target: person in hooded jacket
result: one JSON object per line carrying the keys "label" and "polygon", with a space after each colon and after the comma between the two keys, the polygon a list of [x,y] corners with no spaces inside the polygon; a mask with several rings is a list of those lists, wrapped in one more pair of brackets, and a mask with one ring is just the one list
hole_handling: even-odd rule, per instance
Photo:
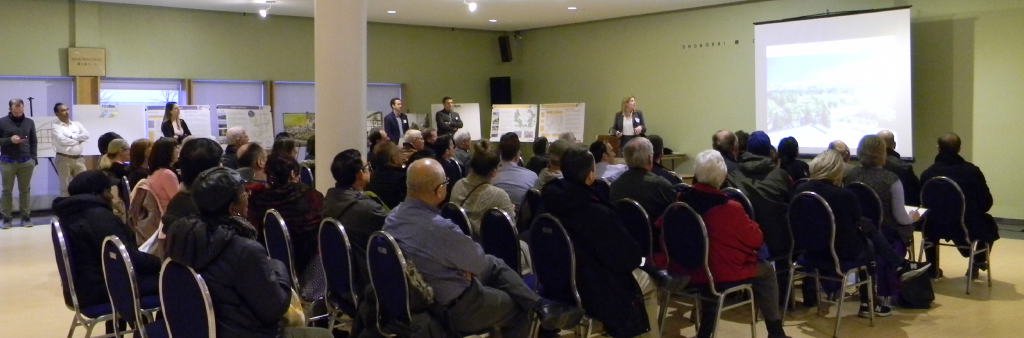
{"label": "person in hooded jacket", "polygon": [[[559,218],[574,244],[577,266],[577,285],[586,314],[601,322],[610,337],[659,336],[658,321],[657,287],[651,277],[641,269],[642,255],[640,247],[626,231],[614,209],[605,197],[589,187],[596,179],[594,158],[587,149],[580,146],[571,146],[561,157],[561,170],[564,178],[551,181],[544,185],[541,196],[545,210]],[[569,294],[570,290],[544,290],[552,294]]]}
{"label": "person in hooded jacket", "polygon": [[156,295],[158,291],[157,277],[161,264],[160,259],[155,256],[139,251],[134,234],[130,232],[124,222],[113,213],[111,205],[113,198],[110,187],[117,185],[119,181],[111,178],[101,170],[88,170],[74,177],[69,184],[68,191],[70,197],[56,199],[53,204],[53,208],[62,226],[69,248],[70,257],[74,257],[74,263],[71,267],[80,306],[84,308],[109,302],[101,260],[101,256],[103,241],[109,236],[118,236],[127,248],[137,275],[140,296]]}
{"label": "person in hooded jacket", "polygon": [[[762,131],[755,131],[749,135],[746,152],[740,157],[738,169],[728,174],[727,185],[741,190],[751,202],[754,210],[754,220],[758,223],[771,257],[777,257],[789,254],[791,243],[786,215],[790,191],[791,182],[789,174],[778,166],[777,162],[771,158],[771,141],[768,135]],[[788,269],[788,267],[777,266],[776,269]],[[779,260],[784,266],[785,260]],[[788,282],[788,277],[783,280]]]}
{"label": "person in hooded jacket", "polygon": [[255,240],[256,230],[242,215],[246,214],[248,206],[248,193],[243,186],[245,182],[235,170],[223,167],[215,167],[201,173],[190,188],[192,198],[199,211],[198,215],[184,217],[175,222],[167,236],[167,257],[192,268],[202,275],[208,287],[213,305],[218,337],[332,337],[327,330],[316,328],[282,328],[282,319],[291,304],[292,288],[286,267],[282,262],[269,258],[264,247]]}

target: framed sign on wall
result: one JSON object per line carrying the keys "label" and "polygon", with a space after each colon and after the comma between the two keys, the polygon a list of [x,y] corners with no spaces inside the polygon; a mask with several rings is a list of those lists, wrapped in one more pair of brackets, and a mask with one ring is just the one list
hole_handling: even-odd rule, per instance
{"label": "framed sign on wall", "polygon": [[106,69],[105,48],[68,48],[68,64],[69,76],[106,76]]}

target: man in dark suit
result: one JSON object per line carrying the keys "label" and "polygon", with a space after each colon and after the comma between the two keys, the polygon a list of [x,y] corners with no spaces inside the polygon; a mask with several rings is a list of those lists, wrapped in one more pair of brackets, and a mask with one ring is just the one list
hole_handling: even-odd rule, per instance
{"label": "man in dark suit", "polygon": [[453,110],[453,99],[450,97],[445,97],[442,99],[443,109],[435,113],[435,117],[438,135],[453,135],[461,128],[463,128],[463,122],[460,117],[459,113]]}
{"label": "man in dark suit", "polygon": [[902,161],[899,153],[895,151],[896,145],[894,134],[888,130],[882,130],[876,135],[883,139],[887,147],[887,154],[886,161],[883,167],[888,170],[896,174],[903,186],[904,196],[904,200],[907,205],[915,206],[920,205],[920,182],[917,176],[914,172],[912,164],[907,162]]}
{"label": "man in dark suit", "polygon": [[[971,240],[980,240],[979,248],[987,247],[991,249],[993,242],[999,238],[997,225],[992,217],[988,212],[993,204],[993,199],[985,178],[979,167],[967,161],[959,155],[961,140],[955,133],[950,133],[938,138],[938,147],[939,153],[936,157],[934,164],[922,173],[921,181],[926,183],[934,177],[945,176],[956,182],[963,192],[966,204],[965,209],[964,220]],[[940,231],[936,232],[926,229],[925,236],[934,241],[941,239],[948,239],[959,245],[968,245],[958,230],[951,233]],[[978,275],[978,269],[984,270],[988,268],[984,253],[975,256],[974,271],[970,271],[972,279]],[[933,262],[936,253],[934,247],[925,251],[928,262]],[[931,226],[944,220],[938,219],[929,219],[929,229],[940,229]],[[970,254],[968,250],[958,249],[965,258]],[[946,226],[942,228],[950,229],[952,227]]]}
{"label": "man in dark suit", "polygon": [[390,140],[397,145],[399,145],[399,140],[401,140],[406,131],[410,129],[407,115],[401,111],[402,109],[402,101],[398,98],[394,98],[389,102],[393,111],[384,117],[384,126],[385,132]]}

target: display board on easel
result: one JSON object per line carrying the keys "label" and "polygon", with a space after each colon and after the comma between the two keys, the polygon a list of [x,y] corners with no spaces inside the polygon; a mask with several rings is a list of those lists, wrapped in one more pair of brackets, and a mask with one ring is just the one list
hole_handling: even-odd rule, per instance
{"label": "display board on easel", "polygon": [[[179,105],[179,119],[186,121],[186,123],[192,135],[199,137],[209,138],[213,137],[212,128],[210,122],[210,107],[207,105]],[[161,128],[165,111],[165,106],[146,106],[147,124],[147,137],[154,141],[163,136]]]}
{"label": "display board on easel", "polygon": [[147,127],[146,106],[138,105],[73,105],[72,110],[72,120],[79,122],[90,134],[90,138],[83,145],[83,155],[101,155],[98,146],[99,136],[107,132],[114,132],[120,135],[124,139],[131,142],[137,139],[147,137]]}
{"label": "display board on easel", "polygon": [[539,110],[539,130],[538,135],[546,137],[550,142],[558,139],[559,135],[565,132],[572,132],[577,139],[583,139],[585,114],[585,103],[558,103],[556,104],[541,104]]}
{"label": "display board on easel", "polygon": [[538,117],[538,105],[518,104],[516,105],[492,105],[492,117],[489,132],[491,142],[498,142],[501,135],[509,132],[513,132],[517,134],[521,142],[533,142],[536,136]]}
{"label": "display board on easel", "polygon": [[270,106],[256,106],[224,105],[218,104],[216,107],[218,118],[218,141],[222,144],[226,144],[226,132],[228,128],[238,126],[243,127],[252,142],[256,142],[268,149],[274,143],[274,128],[272,111]]}
{"label": "display board on easel", "polygon": [[[480,115],[480,103],[458,103],[453,105],[453,111],[458,113],[463,123],[463,128],[460,130],[467,130],[470,134],[472,140],[478,140],[483,138],[483,134],[481,130]],[[430,125],[436,125],[436,113],[444,108],[442,104],[432,104],[430,109],[432,112],[430,115]]]}

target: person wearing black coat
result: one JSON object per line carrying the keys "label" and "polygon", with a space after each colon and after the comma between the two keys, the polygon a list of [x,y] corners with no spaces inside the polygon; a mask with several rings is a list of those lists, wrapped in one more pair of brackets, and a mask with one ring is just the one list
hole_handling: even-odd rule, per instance
{"label": "person wearing black coat", "polygon": [[[546,210],[560,219],[574,245],[577,268],[576,282],[586,314],[601,322],[609,335],[613,337],[633,337],[649,332],[654,336],[659,332],[657,318],[658,311],[656,287],[650,276],[640,268],[643,256],[639,246],[626,231],[611,204],[588,185],[595,180],[594,161],[587,149],[578,146],[568,149],[561,159],[561,167],[564,179],[554,180],[544,185],[541,196]],[[554,294],[563,294],[569,290],[545,290]]]}
{"label": "person wearing black coat", "polygon": [[407,187],[406,184],[406,172],[402,165],[402,160],[401,153],[398,147],[393,144],[384,143],[375,147],[373,157],[374,170],[371,175],[370,183],[365,187],[365,191],[372,192],[375,197],[379,198],[388,209],[393,209],[405,199]]}
{"label": "person wearing black coat", "polygon": [[747,151],[741,157],[738,169],[728,174],[727,185],[740,189],[750,201],[754,210],[754,220],[758,223],[763,234],[771,256],[788,255],[791,244],[786,216],[791,189],[790,178],[786,172],[778,167],[770,156],[770,141],[766,133],[756,130],[749,138]]}
{"label": "person wearing black coat", "polygon": [[915,206],[920,205],[920,182],[914,171],[912,163],[905,162],[901,159],[901,155],[896,150],[895,136],[891,131],[883,130],[876,135],[881,137],[887,146],[885,162],[883,168],[897,175],[903,187],[904,195],[904,201],[906,205]]}
{"label": "person wearing black coat", "polygon": [[180,119],[180,109],[176,102],[168,102],[165,107],[165,112],[161,126],[161,132],[164,137],[172,137],[180,144],[185,137],[192,135],[187,125],[183,119]]}
{"label": "person wearing black coat", "polygon": [[75,176],[69,184],[68,190],[70,197],[56,199],[53,204],[53,208],[63,229],[69,248],[69,255],[73,258],[72,273],[74,280],[74,285],[80,306],[85,307],[109,303],[101,259],[103,241],[109,236],[117,236],[123,243],[128,251],[137,276],[140,296],[156,295],[158,291],[157,277],[159,273],[161,263],[158,257],[139,251],[135,238],[135,234],[130,232],[124,222],[114,214],[111,207],[112,196],[110,188],[120,182],[99,170],[89,170]]}
{"label": "person wearing black coat", "polygon": [[638,136],[643,136],[647,131],[646,123],[641,110],[636,109],[636,99],[632,96],[628,96],[623,99],[620,112],[616,112],[611,130],[613,135],[619,138],[620,141],[618,149],[622,149],[629,141]]}

